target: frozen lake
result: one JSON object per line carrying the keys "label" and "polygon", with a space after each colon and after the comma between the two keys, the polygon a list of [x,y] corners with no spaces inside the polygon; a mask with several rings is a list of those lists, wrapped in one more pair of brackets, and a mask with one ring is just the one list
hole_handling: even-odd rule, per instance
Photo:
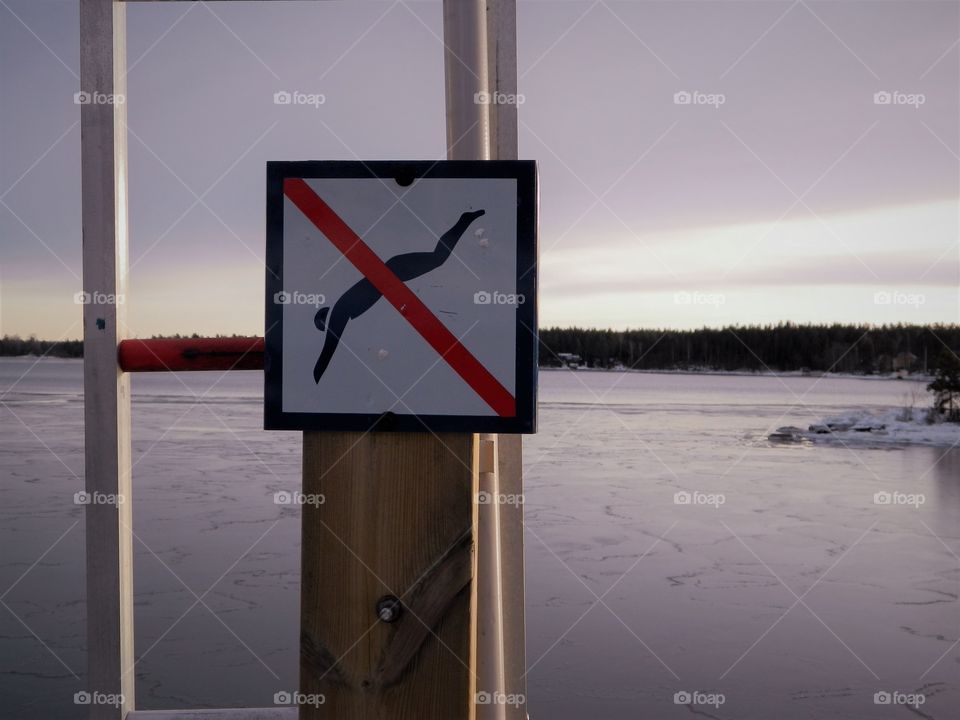
{"label": "frozen lake", "polygon": [[[960,691],[960,450],[931,447],[855,447],[770,444],[765,436],[778,425],[805,425],[853,409],[881,410],[901,405],[914,383],[884,380],[558,372],[541,373],[540,433],[525,440],[527,604],[529,709],[533,720],[709,717],[738,719],[956,717]],[[275,691],[296,689],[299,538],[298,509],[274,504],[273,494],[299,484],[299,434],[261,432],[260,372],[138,376],[133,378],[137,704],[141,708],[272,705]],[[2,428],[0,440],[0,713],[4,718],[85,718],[85,709],[72,703],[85,671],[83,512],[72,500],[83,474],[81,363],[62,360],[35,360],[1,359]],[[895,693],[915,694],[911,708]]]}

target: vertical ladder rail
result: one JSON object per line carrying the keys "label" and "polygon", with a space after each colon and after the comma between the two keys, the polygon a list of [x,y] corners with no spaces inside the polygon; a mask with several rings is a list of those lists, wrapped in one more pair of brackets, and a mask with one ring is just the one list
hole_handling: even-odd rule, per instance
{"label": "vertical ladder rail", "polygon": [[[500,543],[508,551],[501,557],[499,570],[502,589],[502,631],[504,646],[505,694],[523,700],[505,709],[508,720],[525,720],[527,716],[526,695],[526,679],[524,547],[523,503],[515,502],[501,505],[499,509]],[[518,98],[517,41],[517,0],[487,0],[486,14],[488,49],[487,55],[489,91],[508,98]],[[515,101],[488,105],[489,117],[490,159],[512,160],[519,158],[518,143],[518,105]],[[523,499],[522,458],[523,435],[500,434],[497,438],[497,479],[499,493],[515,499]]]}
{"label": "vertical ladder rail", "polygon": [[[82,246],[82,283],[87,301],[83,308],[84,340],[84,396],[85,488],[94,501],[86,505],[86,564],[88,672],[87,690],[92,696],[89,717],[93,720],[120,720],[134,708],[131,459],[129,377],[122,373],[117,362],[117,347],[124,334],[128,265],[126,115],[126,92],[125,3],[108,0],[80,0],[80,88],[90,101],[81,105]],[[98,502],[112,495],[116,502]]]}
{"label": "vertical ladder rail", "polygon": [[[522,435],[485,435],[479,437],[481,456],[479,477],[480,489],[491,500],[477,507],[477,660],[478,690],[521,700],[510,705],[499,702],[477,705],[477,720],[523,720],[526,716],[523,538],[523,511],[520,503],[502,506],[498,499],[505,495],[522,498]],[[448,159],[474,160],[518,159],[517,104],[492,102],[491,97],[517,96],[516,0],[443,0]],[[485,94],[487,102],[478,100]]]}

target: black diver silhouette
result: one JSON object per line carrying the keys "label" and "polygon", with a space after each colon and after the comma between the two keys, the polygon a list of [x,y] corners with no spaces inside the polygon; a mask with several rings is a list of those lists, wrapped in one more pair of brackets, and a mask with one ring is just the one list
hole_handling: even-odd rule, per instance
{"label": "black diver silhouette", "polygon": [[[316,314],[314,321],[317,328],[326,332],[323,348],[314,368],[314,379],[318,383],[326,370],[339,343],[344,330],[349,320],[357,318],[373,306],[383,296],[368,279],[364,278],[345,291],[332,307],[321,307]],[[403,282],[419,277],[441,266],[448,258],[466,230],[475,219],[485,214],[485,210],[481,209],[470,212],[464,212],[456,223],[440,237],[435,248],[428,252],[414,252],[397,255],[386,261],[385,265]]]}

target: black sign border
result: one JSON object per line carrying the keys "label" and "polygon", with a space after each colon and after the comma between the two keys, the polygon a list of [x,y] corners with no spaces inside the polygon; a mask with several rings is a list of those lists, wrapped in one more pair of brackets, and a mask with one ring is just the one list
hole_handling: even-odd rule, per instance
{"label": "black sign border", "polygon": [[[394,432],[450,432],[535,433],[536,427],[538,356],[537,313],[538,205],[539,197],[536,161],[523,160],[478,161],[268,161],[266,169],[266,258],[264,412],[264,430],[283,430]],[[517,292],[524,295],[526,301],[517,307],[516,398],[516,417],[458,415],[421,415],[406,413],[318,413],[286,412],[282,410],[282,350],[283,344],[282,305],[274,302],[273,297],[283,289],[283,224],[284,206],[283,183],[286,178],[378,178],[405,186],[418,179],[459,178],[509,178],[517,180]]]}

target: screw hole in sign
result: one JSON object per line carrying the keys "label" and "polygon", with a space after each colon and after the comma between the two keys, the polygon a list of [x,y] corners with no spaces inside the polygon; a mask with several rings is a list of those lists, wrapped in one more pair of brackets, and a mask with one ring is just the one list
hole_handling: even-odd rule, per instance
{"label": "screw hole in sign", "polygon": [[394,178],[398,185],[402,187],[407,187],[411,185],[415,178],[415,173],[413,169],[409,167],[403,167],[397,173]]}

